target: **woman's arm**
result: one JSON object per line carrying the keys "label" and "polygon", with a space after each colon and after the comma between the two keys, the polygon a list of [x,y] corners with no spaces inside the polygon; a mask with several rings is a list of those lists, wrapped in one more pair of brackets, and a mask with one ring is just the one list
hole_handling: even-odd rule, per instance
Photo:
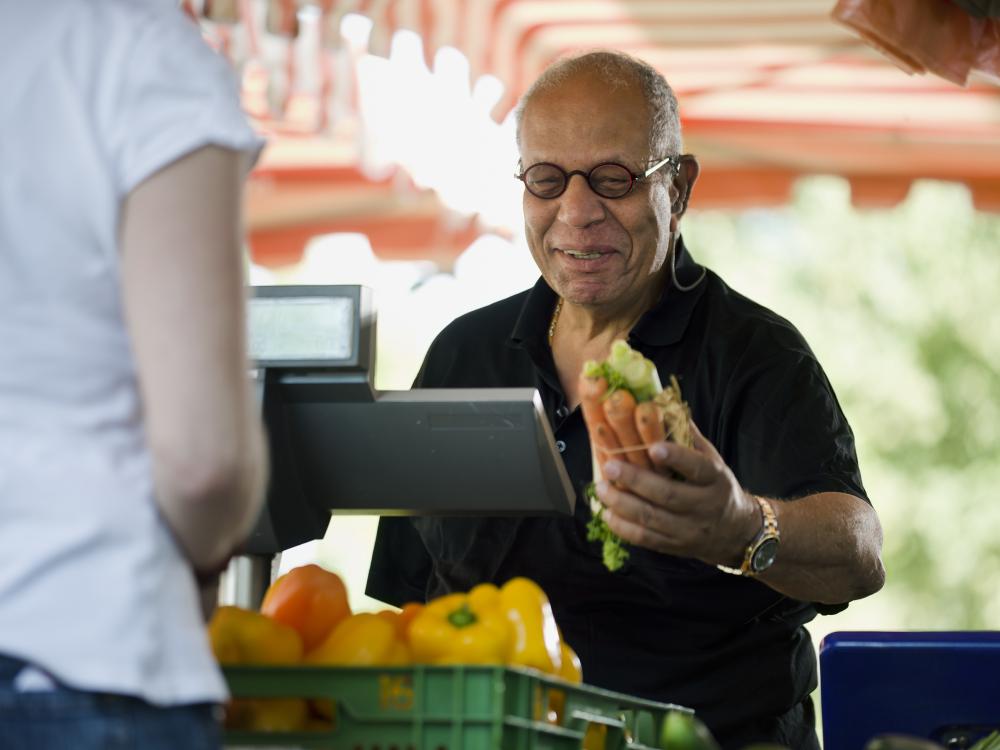
{"label": "woman's arm", "polygon": [[123,304],[136,364],[159,508],[195,569],[205,570],[218,566],[249,531],[259,512],[268,472],[262,426],[253,400],[247,362],[241,208],[244,156],[237,151],[206,146],[170,164],[137,186],[124,201],[121,226]]}

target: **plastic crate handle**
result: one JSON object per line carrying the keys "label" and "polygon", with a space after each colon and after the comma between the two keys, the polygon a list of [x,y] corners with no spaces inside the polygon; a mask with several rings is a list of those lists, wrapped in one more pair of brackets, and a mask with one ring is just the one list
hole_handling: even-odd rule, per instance
{"label": "plastic crate handle", "polygon": [[626,725],[625,720],[591,712],[584,709],[574,709],[571,714],[572,719],[577,719],[591,723],[602,724],[612,728],[625,729]]}

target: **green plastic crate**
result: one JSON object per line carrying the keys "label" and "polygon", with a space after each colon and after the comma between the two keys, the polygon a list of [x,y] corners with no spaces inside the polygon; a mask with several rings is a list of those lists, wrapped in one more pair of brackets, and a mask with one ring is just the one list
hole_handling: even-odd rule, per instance
{"label": "green plastic crate", "polygon": [[[645,700],[584,685],[576,685],[529,670],[485,666],[443,667],[417,666],[401,668],[231,667],[223,670],[235,698],[291,697],[331,699],[335,704],[332,729],[293,733],[277,732],[226,731],[225,747],[321,748],[328,750],[579,750],[589,729],[588,745],[605,750],[657,748],[658,731],[667,710],[691,711],[687,708]],[[561,692],[565,705],[555,718],[549,711]]]}

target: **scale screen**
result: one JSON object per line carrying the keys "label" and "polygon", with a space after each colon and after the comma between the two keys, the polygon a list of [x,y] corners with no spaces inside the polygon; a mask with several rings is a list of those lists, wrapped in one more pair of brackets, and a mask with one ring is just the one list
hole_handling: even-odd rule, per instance
{"label": "scale screen", "polygon": [[257,297],[250,300],[248,311],[248,343],[250,356],[259,363],[286,364],[305,361],[326,362],[353,360],[355,348],[356,312],[355,300],[349,297],[293,296]]}

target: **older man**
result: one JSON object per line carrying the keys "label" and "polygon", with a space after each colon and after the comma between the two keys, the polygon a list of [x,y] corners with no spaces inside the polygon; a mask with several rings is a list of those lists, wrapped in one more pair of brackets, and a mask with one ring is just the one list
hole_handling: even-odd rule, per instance
{"label": "older man", "polygon": [[614,574],[602,567],[600,545],[587,541],[588,504],[580,498],[574,518],[382,519],[367,591],[394,605],[521,574],[537,581],[548,593],[565,637],[580,655],[587,683],[694,707],[726,748],[768,739],[796,748],[817,748],[810,693],[816,686],[815,655],[804,623],[878,590],[883,582],[880,525],[862,486],[851,432],[827,379],[805,341],[790,323],[730,289],[718,276],[695,262],[680,240],[679,225],[700,170],[694,157],[682,155],[676,100],[665,80],[647,64],[617,53],[596,52],[556,63],[527,92],[517,112],[527,240],[542,277],[531,290],[460,317],[436,337],[415,383],[417,387],[535,386],[542,396],[568,471],[580,492],[591,479],[590,445],[579,407],[578,376],[584,360],[605,358],[614,339],[623,338],[655,362],[662,377],[677,375],[699,431],[694,451],[664,443],[649,449],[653,471],[609,460],[598,488],[610,527],[632,546],[628,565]]}

